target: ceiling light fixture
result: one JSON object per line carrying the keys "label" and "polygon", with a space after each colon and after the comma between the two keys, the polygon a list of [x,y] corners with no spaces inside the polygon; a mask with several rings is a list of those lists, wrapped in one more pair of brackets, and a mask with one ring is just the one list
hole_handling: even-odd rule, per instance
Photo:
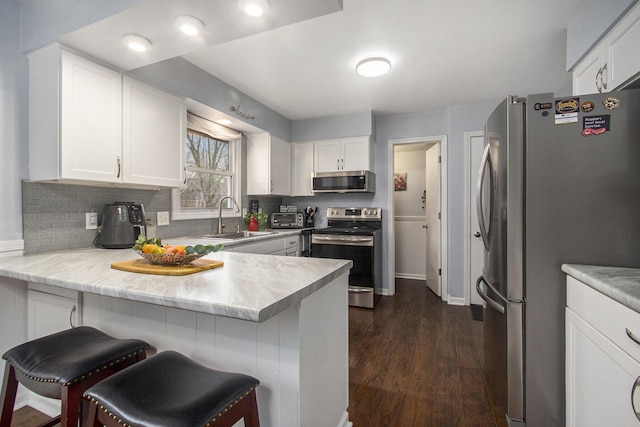
{"label": "ceiling light fixture", "polygon": [[204,23],[198,19],[192,16],[186,15],[183,15],[176,17],[174,22],[177,27],[184,33],[190,36],[196,36],[204,31]]}
{"label": "ceiling light fixture", "polygon": [[387,73],[391,68],[391,64],[389,60],[385,58],[379,57],[374,57],[372,58],[368,58],[361,61],[356,65],[356,72],[361,75],[367,77],[375,77],[380,76]]}
{"label": "ceiling light fixture", "polygon": [[130,49],[137,52],[144,52],[151,48],[151,42],[147,39],[138,35],[134,34],[127,34],[122,37],[123,43]]}
{"label": "ceiling light fixture", "polygon": [[269,0],[238,0],[238,7],[245,13],[250,16],[255,17],[259,17],[268,12],[270,7]]}

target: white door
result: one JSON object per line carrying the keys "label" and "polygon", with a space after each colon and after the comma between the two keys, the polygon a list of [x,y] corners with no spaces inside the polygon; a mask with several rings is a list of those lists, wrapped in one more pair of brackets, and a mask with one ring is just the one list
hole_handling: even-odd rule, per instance
{"label": "white door", "polygon": [[481,135],[470,137],[470,158],[469,189],[470,187],[468,205],[469,207],[470,229],[470,248],[469,283],[466,285],[470,287],[470,304],[475,305],[482,305],[483,301],[477,292],[475,285],[476,280],[482,273],[484,258],[484,248],[478,225],[477,211],[476,206],[477,184],[477,179],[484,146],[484,137]]}
{"label": "white door", "polygon": [[426,281],[427,287],[437,295],[441,296],[442,290],[440,270],[441,262],[441,246],[440,205],[441,197],[440,190],[441,186],[440,177],[440,144],[435,144],[425,152],[425,175],[426,181],[425,204],[425,227],[427,243],[426,266]]}

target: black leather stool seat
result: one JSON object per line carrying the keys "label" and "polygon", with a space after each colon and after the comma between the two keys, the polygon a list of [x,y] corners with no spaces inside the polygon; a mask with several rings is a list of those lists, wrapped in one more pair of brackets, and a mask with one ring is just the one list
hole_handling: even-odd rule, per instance
{"label": "black leather stool seat", "polygon": [[[149,348],[149,344],[143,341],[135,339],[116,339],[92,327],[81,326],[47,336],[22,344],[7,351],[3,356],[15,369],[16,373],[38,383],[52,383],[49,392],[45,384],[41,384],[37,393],[60,400],[60,385],[68,386],[82,380],[122,361],[133,357]],[[28,381],[25,385],[30,389]]]}
{"label": "black leather stool seat", "polygon": [[193,427],[215,425],[217,419],[253,391],[259,384],[258,380],[248,375],[218,371],[207,368],[176,352],[165,351],[132,366],[108,378],[93,386],[84,393],[85,398],[90,399],[93,405],[98,404],[98,411],[105,411],[122,426],[149,426]]}

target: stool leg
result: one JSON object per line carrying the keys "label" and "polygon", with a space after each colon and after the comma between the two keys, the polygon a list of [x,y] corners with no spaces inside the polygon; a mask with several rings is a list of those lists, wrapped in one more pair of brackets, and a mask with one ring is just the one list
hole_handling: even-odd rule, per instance
{"label": "stool leg", "polygon": [[61,412],[60,427],[77,427],[80,415],[80,408],[82,396],[84,389],[81,387],[71,385],[69,386],[62,386],[61,391]]}
{"label": "stool leg", "polygon": [[98,406],[97,402],[91,402],[84,398],[84,402],[88,402],[88,409],[84,415],[83,413],[84,419],[84,423],[83,421],[82,426],[87,427],[101,427],[104,425],[99,422],[97,414]]}
{"label": "stool leg", "polygon": [[260,427],[257,402],[255,389],[254,389],[244,398],[249,400],[248,401],[250,408],[248,414],[244,418],[245,427]]}
{"label": "stool leg", "polygon": [[5,370],[2,388],[1,399],[2,409],[0,417],[0,427],[10,427],[12,419],[13,411],[17,392],[18,384],[13,366],[9,362],[5,362]]}

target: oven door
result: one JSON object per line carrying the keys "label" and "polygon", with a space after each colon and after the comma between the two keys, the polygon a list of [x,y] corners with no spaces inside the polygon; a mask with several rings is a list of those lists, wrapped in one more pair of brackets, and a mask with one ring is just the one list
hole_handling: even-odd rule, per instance
{"label": "oven door", "polygon": [[353,264],[349,277],[349,305],[361,307],[372,308],[377,300],[375,293],[374,240],[374,236],[360,235],[337,235],[312,233],[312,257],[323,258],[346,259],[352,260]]}

